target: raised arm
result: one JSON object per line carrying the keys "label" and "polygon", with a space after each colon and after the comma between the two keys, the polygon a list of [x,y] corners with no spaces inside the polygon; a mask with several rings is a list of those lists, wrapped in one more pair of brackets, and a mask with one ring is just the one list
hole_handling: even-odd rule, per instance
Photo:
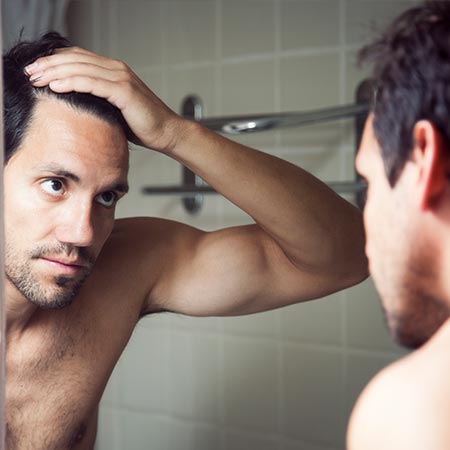
{"label": "raised arm", "polygon": [[[206,233],[176,224],[162,230],[156,230],[162,237],[171,234],[170,244],[160,251],[170,262],[164,265],[165,269],[153,284],[143,310],[164,309],[198,315],[239,314],[268,309],[303,300],[319,297],[358,282],[367,276],[363,228],[360,213],[321,182],[300,168],[274,157],[231,141],[177,115],[161,102],[124,63],[102,57],[78,48],[63,50],[52,56],[38,60],[37,64],[26,70],[35,86],[49,85],[52,90],[59,92],[87,92],[107,99],[121,110],[135,137],[135,141],[146,147],[163,153],[186,165],[227,198],[255,219],[255,225]],[[144,238],[152,226],[143,219],[129,237],[136,240],[135,245],[145,249]],[[153,268],[155,251],[153,245],[148,251],[148,260],[145,251],[136,262]]]}

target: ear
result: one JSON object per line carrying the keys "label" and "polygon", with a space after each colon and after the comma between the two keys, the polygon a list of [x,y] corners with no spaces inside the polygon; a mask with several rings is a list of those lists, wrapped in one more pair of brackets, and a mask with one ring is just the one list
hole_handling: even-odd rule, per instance
{"label": "ear", "polygon": [[412,154],[412,161],[418,169],[418,182],[420,208],[423,210],[431,209],[444,194],[449,180],[448,175],[450,172],[449,159],[446,146],[440,133],[430,121],[422,120],[415,124],[413,131],[414,143],[414,148]]}

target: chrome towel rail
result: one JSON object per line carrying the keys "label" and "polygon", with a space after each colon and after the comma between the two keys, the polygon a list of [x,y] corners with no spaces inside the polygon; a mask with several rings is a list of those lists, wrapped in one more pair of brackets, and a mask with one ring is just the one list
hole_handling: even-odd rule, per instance
{"label": "chrome towel rail", "polygon": [[[142,191],[144,194],[151,195],[156,195],[177,196],[181,195],[186,196],[191,196],[201,194],[203,195],[220,194],[208,185],[197,186],[193,185],[168,185],[164,186],[144,187]],[[342,194],[354,194],[363,192],[366,187],[366,184],[361,182],[347,182],[349,181],[342,182],[337,181],[326,183],[330,188],[336,192]]]}
{"label": "chrome towel rail", "polygon": [[198,120],[200,123],[211,130],[227,134],[239,134],[263,131],[287,127],[294,127],[324,122],[332,121],[343,118],[356,116],[362,114],[367,114],[368,110],[368,103],[361,104],[352,104],[304,112],[292,112],[273,114],[250,115],[210,118]]}

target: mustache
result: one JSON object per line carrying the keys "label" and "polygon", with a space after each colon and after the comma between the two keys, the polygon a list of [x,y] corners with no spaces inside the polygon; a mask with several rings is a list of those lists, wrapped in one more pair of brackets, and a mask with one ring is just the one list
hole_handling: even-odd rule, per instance
{"label": "mustache", "polygon": [[43,245],[36,248],[31,252],[31,258],[34,259],[63,256],[68,258],[77,260],[77,261],[91,269],[94,264],[96,260],[95,256],[90,252],[88,248],[83,247],[79,247],[68,244],[60,243],[53,245]]}

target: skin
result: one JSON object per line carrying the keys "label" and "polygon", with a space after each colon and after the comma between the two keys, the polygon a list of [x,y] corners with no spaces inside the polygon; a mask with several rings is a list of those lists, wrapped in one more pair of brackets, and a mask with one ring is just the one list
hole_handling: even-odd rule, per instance
{"label": "skin", "polygon": [[[52,90],[88,92],[105,98],[121,109],[138,143],[165,154],[190,167],[215,188],[254,218],[255,224],[207,233],[179,223],[151,218],[114,219],[114,206],[102,204],[118,186],[125,187],[128,164],[126,141],[120,130],[85,112],[73,109],[60,100],[45,98],[39,100],[31,125],[21,147],[5,168],[5,193],[6,241],[17,271],[25,266],[46,295],[42,301],[50,306],[61,288],[55,281],[62,273],[69,279],[66,290],[85,274],[86,254],[93,260],[91,273],[71,303],[62,309],[46,309],[30,301],[9,278],[6,283],[7,359],[7,400],[8,448],[58,449],[65,448],[92,449],[95,438],[98,404],[109,376],[139,319],[147,314],[164,311],[200,316],[249,314],[319,297],[359,282],[367,276],[363,228],[359,212],[316,179],[301,169],[271,156],[230,141],[174,114],[122,63],[77,48],[63,50],[27,69],[31,82],[37,86],[50,85]],[[51,249],[31,259],[37,247]]]}
{"label": "skin", "polygon": [[428,121],[417,121],[413,131],[415,144],[410,158],[406,163],[398,181],[393,187],[389,185],[384,170],[380,147],[373,133],[373,118],[369,117],[356,162],[357,169],[368,182],[368,196],[364,216],[367,239],[366,250],[369,260],[370,271],[380,294],[391,334],[400,343],[418,350],[383,370],[369,383],[356,404],[350,420],[348,432],[348,450],[393,449],[399,450],[440,449],[450,448],[450,432],[448,427],[450,386],[448,379],[450,364],[448,349],[450,345],[450,284],[448,280],[450,240],[450,195],[448,150],[437,129]]}

